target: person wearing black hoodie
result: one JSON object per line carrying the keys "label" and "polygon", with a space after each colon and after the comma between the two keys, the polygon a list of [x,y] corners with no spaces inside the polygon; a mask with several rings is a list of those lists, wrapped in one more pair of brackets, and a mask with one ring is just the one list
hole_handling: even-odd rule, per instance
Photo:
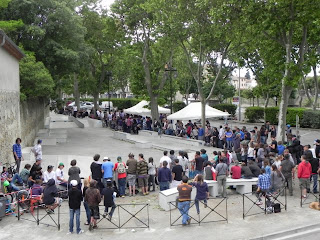
{"label": "person wearing black hoodie", "polygon": [[61,203],[62,199],[58,198],[58,190],[55,184],[55,180],[54,179],[50,179],[47,183],[46,187],[44,188],[43,195],[43,202],[47,207],[47,213],[52,214],[50,213],[54,213],[54,209]]}
{"label": "person wearing black hoodie", "polygon": [[69,200],[70,217],[69,224],[69,230],[68,234],[72,234],[73,233],[74,221],[74,215],[76,215],[76,228],[77,234],[81,234],[84,232],[80,227],[80,208],[83,197],[81,192],[82,191],[78,189],[78,184],[77,180],[71,180],[70,183],[72,187],[68,192]]}
{"label": "person wearing black hoodie", "polygon": [[102,178],[101,162],[99,162],[100,156],[99,154],[95,154],[93,158],[94,161],[92,162],[90,166],[92,177],[92,179],[97,181],[97,186],[100,191],[101,193],[103,188],[104,187],[101,180]]}

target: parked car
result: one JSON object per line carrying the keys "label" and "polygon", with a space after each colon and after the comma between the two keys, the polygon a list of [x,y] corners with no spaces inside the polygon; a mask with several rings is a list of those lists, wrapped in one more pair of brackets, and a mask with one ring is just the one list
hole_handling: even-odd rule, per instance
{"label": "parked car", "polygon": [[83,109],[91,111],[92,109],[93,107],[94,109],[94,104],[91,102],[85,102],[80,105],[80,109]]}
{"label": "parked car", "polygon": [[109,101],[103,101],[99,106],[102,111],[108,111],[109,109],[109,105],[110,105],[110,111],[113,111],[113,104],[110,100],[110,104],[109,103]]}

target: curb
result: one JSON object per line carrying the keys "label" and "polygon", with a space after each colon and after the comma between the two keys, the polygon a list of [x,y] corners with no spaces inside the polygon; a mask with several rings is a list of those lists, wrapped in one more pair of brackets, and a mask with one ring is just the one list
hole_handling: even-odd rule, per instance
{"label": "curb", "polygon": [[280,232],[275,233],[273,234],[267,235],[260,237],[254,238],[250,238],[250,240],[272,240],[277,239],[281,237],[285,237],[286,236],[295,234],[305,232],[309,230],[319,229],[319,224],[312,224],[314,225],[310,225],[293,229],[287,230]]}

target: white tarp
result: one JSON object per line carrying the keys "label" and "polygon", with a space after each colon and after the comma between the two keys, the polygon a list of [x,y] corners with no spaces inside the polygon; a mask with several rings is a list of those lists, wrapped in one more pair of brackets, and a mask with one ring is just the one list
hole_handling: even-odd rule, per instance
{"label": "white tarp", "polygon": [[[201,102],[193,102],[188,105],[184,108],[177,112],[167,117],[168,120],[194,120],[201,119]],[[220,117],[229,116],[230,114],[211,107],[207,105],[206,104],[206,109],[205,114],[207,119],[216,117]]]}
{"label": "white tarp", "polygon": [[[130,108],[126,109],[124,109],[124,112],[130,114],[145,116],[151,116],[151,110],[145,107],[146,106],[148,106],[149,102],[144,100],[143,100],[134,106]],[[165,108],[158,106],[158,109],[159,113],[165,114],[169,114],[170,113],[170,109]]]}

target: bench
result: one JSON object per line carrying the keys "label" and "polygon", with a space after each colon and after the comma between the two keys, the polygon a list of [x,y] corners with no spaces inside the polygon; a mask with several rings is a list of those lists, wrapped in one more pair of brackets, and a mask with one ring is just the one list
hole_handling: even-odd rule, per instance
{"label": "bench", "polygon": [[[175,202],[179,194],[177,188],[170,188],[170,189],[159,192],[159,205],[163,210],[168,211],[171,209],[169,208],[174,209],[175,207],[171,204],[169,205],[170,202]],[[194,187],[191,193],[191,199],[194,200],[196,195],[196,190]]]}
{"label": "bench", "polygon": [[[238,193],[243,194],[252,192],[252,186],[257,185],[258,179],[259,178],[245,179],[237,179],[227,178],[226,186],[236,186],[236,190]],[[209,194],[213,197],[216,197],[218,194],[218,185],[217,181],[211,180],[205,180],[205,181],[208,185],[209,190]]]}
{"label": "bench", "polygon": [[126,141],[127,139],[127,133],[122,132],[118,131],[114,131],[113,134],[113,138],[120,140],[122,140]]}
{"label": "bench", "polygon": [[135,142],[135,146],[139,148],[143,148],[148,149],[152,148],[152,143],[150,142],[138,140],[133,141]]}

